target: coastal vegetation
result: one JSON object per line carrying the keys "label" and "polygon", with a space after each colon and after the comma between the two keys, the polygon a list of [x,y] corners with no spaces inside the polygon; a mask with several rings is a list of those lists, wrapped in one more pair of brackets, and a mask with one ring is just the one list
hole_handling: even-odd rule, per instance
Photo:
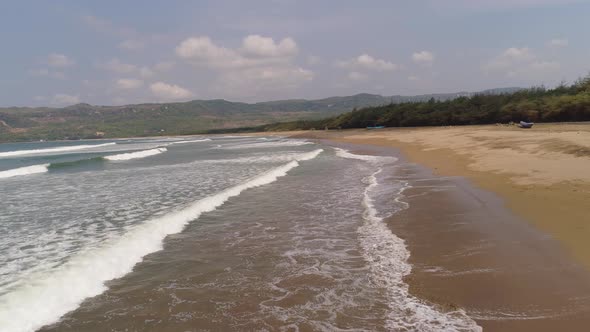
{"label": "coastal vegetation", "polygon": [[521,90],[510,93],[492,94],[477,94],[467,97],[460,97],[450,100],[438,100],[434,98],[424,102],[414,102],[392,103],[387,105],[357,109],[340,115],[324,119],[312,121],[306,121],[302,120],[268,125],[255,128],[241,128],[242,132],[248,129],[255,131],[280,131],[293,130],[362,128],[370,126],[404,127],[421,126],[471,125],[482,124],[505,123],[522,121],[533,122],[553,122],[590,121],[590,75],[570,85],[562,84],[554,88],[536,87]]}

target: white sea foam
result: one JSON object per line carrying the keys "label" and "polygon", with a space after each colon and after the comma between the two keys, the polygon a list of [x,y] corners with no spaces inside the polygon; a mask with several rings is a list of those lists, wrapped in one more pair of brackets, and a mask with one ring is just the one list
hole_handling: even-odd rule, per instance
{"label": "white sea foam", "polygon": [[241,164],[264,163],[275,163],[293,161],[307,153],[291,153],[269,154],[260,155],[256,155],[248,157],[243,157],[228,159],[221,159],[203,160],[197,162],[199,163],[218,163],[225,164],[232,163]]}
{"label": "white sea foam", "polygon": [[351,159],[361,160],[376,163],[394,162],[398,160],[398,159],[394,157],[382,156],[365,155],[355,154],[351,153],[347,150],[339,148],[334,148],[336,152],[336,155],[342,158]]}
{"label": "white sea foam", "polygon": [[64,314],[78,307],[85,298],[98,295],[106,289],[105,282],[126,275],[145,255],[162,249],[163,240],[168,235],[181,232],[189,222],[198,218],[201,214],[215,210],[229,199],[238,195],[245,190],[269,184],[284,176],[292,169],[298,166],[300,161],[310,160],[318,156],[324,150],[318,149],[300,156],[295,160],[259,175],[245,182],[195,202],[181,210],[152,219],[132,229],[120,237],[107,242],[101,248],[87,251],[75,257],[49,274],[34,276],[22,282],[19,287],[0,297],[0,332],[24,332],[33,331],[45,325],[55,322]]}
{"label": "white sea foam", "polygon": [[226,145],[221,148],[228,149],[239,149],[262,148],[285,147],[294,146],[298,146],[315,144],[316,143],[306,141],[294,140],[282,140],[278,141],[263,141],[259,142],[247,143],[232,145]]}
{"label": "white sea foam", "polygon": [[[363,196],[363,205],[365,209],[363,216],[364,223],[358,230],[364,258],[369,264],[371,272],[371,280],[374,285],[386,290],[389,303],[389,313],[387,319],[387,329],[398,331],[483,331],[462,309],[448,312],[443,312],[413,296],[409,292],[409,287],[402,278],[410,273],[412,268],[408,261],[410,254],[402,239],[393,234],[380,216],[374,204],[372,196],[379,185],[377,177],[383,168],[379,169],[366,179],[368,183]],[[396,194],[396,203],[401,203],[400,198],[402,193],[408,186],[403,186]],[[372,158],[366,161],[372,162]]]}
{"label": "white sea foam", "polygon": [[66,152],[80,150],[95,148],[113,145],[117,143],[112,142],[108,143],[93,145],[85,145],[65,146],[50,148],[43,149],[21,150],[4,152],[0,152],[0,158],[5,157],[21,156],[26,155],[39,154],[43,154],[61,152]]}
{"label": "white sea foam", "polygon": [[251,138],[254,136],[247,136],[243,135],[245,136],[238,135],[240,136],[234,135],[235,136],[229,135],[227,136],[222,136],[217,138],[222,139],[229,139],[246,138]]}
{"label": "white sea foam", "polygon": [[112,161],[124,161],[134,159],[138,159],[147,157],[159,154],[167,151],[167,149],[165,148],[154,148],[156,149],[145,150],[133,152],[114,155],[109,156],[105,156],[104,159]]}
{"label": "white sea foam", "polygon": [[35,165],[23,167],[2,171],[0,171],[0,179],[33,174],[47,172],[49,164],[42,164],[40,165]]}
{"label": "white sea foam", "polygon": [[179,144],[194,143],[210,141],[212,140],[208,138],[205,139],[191,140],[178,141],[169,143],[169,145]]}

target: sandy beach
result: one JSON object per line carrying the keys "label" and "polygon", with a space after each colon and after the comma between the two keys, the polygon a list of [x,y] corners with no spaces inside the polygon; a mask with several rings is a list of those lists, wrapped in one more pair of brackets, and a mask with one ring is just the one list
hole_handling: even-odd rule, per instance
{"label": "sandy beach", "polygon": [[399,148],[409,160],[431,168],[435,174],[443,176],[463,176],[474,182],[477,186],[500,195],[511,210],[544,231],[558,239],[570,253],[586,266],[590,267],[590,217],[589,211],[590,193],[590,123],[572,124],[538,124],[532,129],[527,130],[505,126],[477,126],[407,129],[388,129],[380,131],[357,130],[332,132],[319,131],[298,134],[344,142]]}
{"label": "sandy beach", "polygon": [[416,128],[379,130],[321,131],[298,133],[292,136],[322,139],[361,152],[370,152],[389,148],[397,149],[405,162],[400,165],[400,175],[418,184],[404,193],[411,208],[388,220],[392,230],[405,240],[410,250],[414,270],[408,280],[412,292],[420,297],[443,306],[464,308],[487,331],[551,331],[556,329],[579,330],[589,323],[590,276],[587,271],[590,266],[590,219],[588,207],[590,194],[590,124],[579,124],[541,124],[530,130],[504,126],[474,126],[439,128]]}

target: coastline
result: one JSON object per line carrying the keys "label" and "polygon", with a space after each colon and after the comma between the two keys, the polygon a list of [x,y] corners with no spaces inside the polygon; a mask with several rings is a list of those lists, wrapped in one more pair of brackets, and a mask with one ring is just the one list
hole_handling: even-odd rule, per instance
{"label": "coastline", "polygon": [[443,128],[410,128],[375,131],[360,130],[297,132],[290,135],[294,138],[325,139],[338,142],[386,147],[398,149],[410,161],[428,167],[436,176],[459,176],[467,178],[478,187],[499,195],[510,210],[536,227],[556,238],[575,259],[590,269],[590,217],[587,205],[590,199],[590,123],[552,124],[538,125],[536,129],[526,130],[494,126],[471,126]]}
{"label": "coastline", "polygon": [[[388,224],[394,233],[404,239],[411,253],[410,262],[414,268],[406,281],[414,295],[447,309],[462,308],[486,330],[513,331],[552,331],[558,329],[579,330],[590,323],[590,282],[588,245],[581,241],[586,235],[584,226],[590,224],[584,214],[589,185],[583,181],[572,185],[571,181],[558,181],[561,174],[553,172],[547,163],[556,155],[536,152],[522,158],[525,162],[524,166],[539,169],[533,176],[546,176],[542,184],[535,183],[518,171],[506,172],[478,169],[474,159],[486,150],[467,144],[463,139],[459,148],[457,142],[441,140],[441,132],[448,134],[448,128],[426,128],[377,131],[355,130],[331,132],[308,132],[294,134],[290,137],[317,139],[361,153],[387,150],[400,156],[399,175],[415,184],[403,194],[411,207],[389,219]],[[453,135],[489,135],[497,129],[489,125],[450,129]],[[533,137],[534,132],[514,132],[511,137],[525,135],[526,144],[541,143],[545,132]],[[505,138],[499,137],[492,143],[502,147],[498,158],[511,152],[506,146]],[[589,162],[582,148],[581,153],[573,156],[580,165]],[[580,144],[587,144],[588,130],[581,134]],[[542,159],[535,164],[525,165],[531,156]],[[564,124],[541,129],[556,131]],[[478,150],[470,154],[464,151],[469,148]],[[577,174],[563,174],[564,179]],[[436,148],[444,142],[447,148]],[[500,136],[505,136],[505,131],[499,130]]]}

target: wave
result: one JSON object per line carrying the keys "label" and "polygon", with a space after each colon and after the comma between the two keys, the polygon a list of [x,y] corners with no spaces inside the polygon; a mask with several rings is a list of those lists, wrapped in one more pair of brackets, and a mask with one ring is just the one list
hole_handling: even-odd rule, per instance
{"label": "wave", "polygon": [[229,145],[221,147],[224,149],[238,149],[259,148],[285,147],[294,146],[298,146],[314,144],[316,143],[305,141],[298,141],[292,140],[294,141],[264,141],[251,143],[247,143],[235,145]]}
{"label": "wave", "polygon": [[230,135],[226,136],[216,137],[219,139],[232,139],[247,138],[251,138],[255,136],[249,136],[243,135],[245,136],[237,135]]}
{"label": "wave", "polygon": [[351,159],[361,160],[374,163],[396,162],[399,158],[384,156],[364,155],[351,153],[347,150],[339,148],[334,148],[336,155],[342,158]]}
{"label": "wave", "polygon": [[[371,274],[371,280],[376,286],[384,289],[388,300],[389,311],[387,319],[387,330],[434,331],[482,331],[482,328],[461,309],[445,312],[441,311],[436,308],[413,296],[409,292],[409,285],[405,283],[404,277],[410,274],[412,267],[408,262],[410,254],[403,239],[396,236],[389,228],[377,211],[372,196],[379,185],[377,177],[382,171],[382,167],[365,179],[369,185],[365,188],[362,203],[364,207],[363,219],[365,223],[358,229],[364,259],[369,263]],[[401,194],[408,186],[402,186],[396,194],[395,202],[400,203]]]}
{"label": "wave", "polygon": [[48,166],[51,164],[42,164],[40,165],[35,165],[23,167],[2,171],[0,171],[0,179],[5,178],[9,178],[11,177],[27,175],[40,173],[44,173],[48,171]]}
{"label": "wave", "polygon": [[163,152],[166,152],[168,150],[165,148],[154,148],[156,149],[145,150],[127,153],[119,154],[115,155],[105,156],[103,158],[110,161],[124,161],[134,159],[138,159],[147,157],[159,154]]}
{"label": "wave", "polygon": [[108,161],[123,161],[148,157],[167,151],[167,148],[157,148],[153,149],[139,151],[108,156],[102,156],[91,158],[60,162],[23,167],[4,171],[0,171],[0,179],[4,178],[48,172],[50,170],[54,170],[86,164]]}
{"label": "wave", "polygon": [[42,149],[22,150],[4,152],[0,152],[0,158],[4,157],[23,156],[23,155],[42,154],[60,152],[66,152],[80,150],[88,149],[107,146],[114,145],[117,143],[112,142],[108,143],[93,145],[84,145],[66,146],[51,148]]}
{"label": "wave", "polygon": [[189,140],[173,142],[166,144],[168,145],[183,144],[190,143],[194,143],[210,141],[212,140],[208,138],[205,139],[193,140]]}
{"label": "wave", "polygon": [[48,165],[49,170],[55,169],[59,169],[67,167],[79,166],[80,165],[93,163],[98,162],[103,162],[106,160],[102,157],[95,157],[93,158],[83,159],[71,161],[61,162],[52,163]]}
{"label": "wave", "polygon": [[299,166],[299,162],[314,159],[324,150],[319,149],[300,156],[295,160],[259,175],[245,182],[195,202],[181,210],[146,221],[144,224],[137,226],[119,238],[106,243],[102,248],[88,251],[72,259],[49,275],[33,277],[18,288],[0,298],[0,330],[8,332],[16,332],[33,331],[45,325],[56,322],[62,315],[77,308],[84,299],[104,292],[108,288],[104,285],[106,281],[121,277],[130,272],[133,268],[145,255],[162,249],[165,237],[182,231],[188,223],[198,218],[204,213],[212,211],[221,206],[229,199],[240,195],[243,191],[275,182],[279,178],[285,176],[290,170]]}
{"label": "wave", "polygon": [[242,164],[265,163],[273,163],[288,162],[296,159],[304,155],[307,153],[286,152],[281,154],[274,154],[256,155],[248,157],[243,157],[228,159],[219,159],[201,160],[197,163],[228,164],[230,163],[235,164]]}

